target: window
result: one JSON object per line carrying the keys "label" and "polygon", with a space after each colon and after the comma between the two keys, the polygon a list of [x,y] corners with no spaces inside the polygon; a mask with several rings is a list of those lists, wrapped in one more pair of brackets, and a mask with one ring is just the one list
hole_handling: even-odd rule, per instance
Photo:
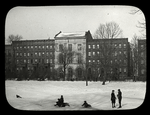
{"label": "window", "polygon": [[46,52],[46,56],[49,56],[49,52]]}
{"label": "window", "polygon": [[119,72],[123,71],[121,70],[123,69],[119,68]]}
{"label": "window", "polygon": [[63,51],[63,45],[61,44],[59,44],[59,50],[60,52]]}
{"label": "window", "polygon": [[88,45],[88,48],[91,49],[91,45]]}
{"label": "window", "polygon": [[121,55],[121,51],[119,51],[120,56]]}
{"label": "window", "polygon": [[81,51],[82,48],[81,44],[78,44],[78,51]]}
{"label": "window", "polygon": [[37,52],[35,52],[35,56],[37,56]]}
{"label": "window", "polygon": [[20,46],[20,49],[22,49],[22,46]]}
{"label": "window", "polygon": [[50,45],[50,49],[52,49],[52,45]]}
{"label": "window", "polygon": [[39,52],[39,56],[41,56],[41,52]]}
{"label": "window", "polygon": [[24,63],[26,63],[26,59],[24,59]]}
{"label": "window", "polygon": [[48,49],[49,47],[47,44],[46,48]]}
{"label": "window", "polygon": [[39,49],[41,49],[41,46],[39,46]]}
{"label": "window", "polygon": [[91,61],[92,60],[89,60],[89,64]]}
{"label": "window", "polygon": [[37,48],[37,46],[34,47]]}
{"label": "window", "polygon": [[145,56],[144,55],[144,52],[141,52],[141,57]]}
{"label": "window", "polygon": [[30,56],[30,53],[27,53],[27,56]]}
{"label": "window", "polygon": [[60,52],[58,62],[61,64],[63,64],[64,60],[63,54],[61,53]]}
{"label": "window", "polygon": [[97,60],[98,65],[99,64],[99,60]]}
{"label": "window", "polygon": [[78,56],[78,62],[79,64],[82,63],[82,58],[80,53]]}
{"label": "window", "polygon": [[115,63],[117,63],[117,59],[115,59]]}
{"label": "window", "polygon": [[17,64],[19,64],[19,60],[18,59],[16,60]]}
{"label": "window", "polygon": [[24,49],[26,49],[26,46],[24,46]]}
{"label": "window", "polygon": [[17,51],[16,56],[19,56],[19,53]]}
{"label": "window", "polygon": [[51,57],[52,56],[52,52],[50,52]]}
{"label": "window", "polygon": [[122,60],[120,59],[119,61],[121,65]]}
{"label": "window", "polygon": [[99,55],[99,51],[97,51],[97,55]]}
{"label": "window", "polygon": [[124,68],[124,74],[126,72],[126,68]]}
{"label": "window", "polygon": [[144,74],[145,70],[146,69],[142,69],[141,72],[141,74]]}
{"label": "window", "polygon": [[126,48],[126,44],[124,44],[124,48]]}
{"label": "window", "polygon": [[93,63],[95,63],[95,60],[93,60]]}
{"label": "window", "polygon": [[141,60],[141,64],[144,64],[144,60]]}
{"label": "window", "polygon": [[119,44],[119,48],[121,48],[121,44]]}
{"label": "window", "polygon": [[28,50],[30,47],[31,46],[27,46]]}
{"label": "window", "polygon": [[67,59],[67,63],[70,63],[68,64],[72,63],[72,56]]}
{"label": "window", "polygon": [[33,46],[30,47],[33,48]]}
{"label": "window", "polygon": [[24,53],[24,56],[26,56],[26,53]]}
{"label": "window", "polygon": [[115,51],[115,56],[117,56],[117,51]]}
{"label": "window", "polygon": [[88,52],[88,56],[91,56],[91,52]]}
{"label": "window", "polygon": [[127,64],[127,62],[128,61],[124,60],[124,64]]}
{"label": "window", "polygon": [[49,59],[46,59],[46,63],[49,63]]}
{"label": "window", "polygon": [[68,44],[68,50],[71,51],[72,51],[72,44]]}
{"label": "window", "polygon": [[93,49],[95,49],[95,45],[93,45]]}
{"label": "window", "polygon": [[141,49],[145,48],[144,47],[144,45],[141,45]]}
{"label": "window", "polygon": [[19,49],[19,47],[16,48]]}
{"label": "window", "polygon": [[97,44],[97,48],[99,49],[99,44]]}
{"label": "window", "polygon": [[93,56],[95,56],[95,52],[93,52]]}
{"label": "window", "polygon": [[50,63],[52,63],[52,59],[50,59]]}
{"label": "window", "polygon": [[35,59],[35,63],[37,63],[37,59]]}
{"label": "window", "polygon": [[124,51],[124,55],[127,55],[127,51]]}
{"label": "window", "polygon": [[112,64],[113,61],[111,59],[110,63]]}
{"label": "window", "polygon": [[28,63],[30,63],[30,59],[28,59]]}
{"label": "window", "polygon": [[114,46],[117,47],[117,44],[115,42]]}
{"label": "window", "polygon": [[42,56],[44,56],[44,52],[42,52]]}
{"label": "window", "polygon": [[22,56],[22,53],[20,53],[20,56]]}

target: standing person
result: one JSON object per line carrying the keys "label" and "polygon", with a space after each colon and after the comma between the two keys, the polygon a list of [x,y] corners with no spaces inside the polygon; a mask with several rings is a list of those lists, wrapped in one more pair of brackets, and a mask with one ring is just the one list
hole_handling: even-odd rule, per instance
{"label": "standing person", "polygon": [[117,95],[119,103],[119,108],[121,108],[121,103],[122,97],[122,93],[120,89],[118,89],[118,95]]}
{"label": "standing person", "polygon": [[113,89],[111,95],[112,108],[114,108],[115,107],[116,97]]}

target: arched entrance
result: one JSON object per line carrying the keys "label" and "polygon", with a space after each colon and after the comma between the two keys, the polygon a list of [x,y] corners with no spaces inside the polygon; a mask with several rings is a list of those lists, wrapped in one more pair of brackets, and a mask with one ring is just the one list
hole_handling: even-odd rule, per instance
{"label": "arched entrance", "polygon": [[64,78],[62,67],[59,67],[58,70],[58,80],[63,80],[64,79],[63,76]]}
{"label": "arched entrance", "polygon": [[83,78],[83,72],[82,68],[78,67],[76,70],[77,76],[77,80],[82,80]]}
{"label": "arched entrance", "polygon": [[67,80],[72,80],[73,74],[73,70],[70,66],[68,69],[68,75]]}

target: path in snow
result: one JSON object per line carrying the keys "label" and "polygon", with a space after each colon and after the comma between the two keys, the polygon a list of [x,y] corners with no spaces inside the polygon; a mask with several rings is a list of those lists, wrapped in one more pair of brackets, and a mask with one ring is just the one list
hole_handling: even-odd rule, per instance
{"label": "path in snow", "polygon": [[[118,108],[111,108],[110,95],[112,90],[114,89],[116,94],[117,94],[117,89],[121,89],[123,96],[122,105],[124,106],[120,109],[131,109],[136,108],[141,105],[144,100],[146,88],[146,82],[114,82],[106,83],[106,85],[101,85],[101,82],[89,82],[89,86],[85,86],[85,82],[83,81],[76,82],[62,81],[5,81],[6,91],[6,96],[9,103],[9,104],[15,108],[23,110],[115,110]],[[69,103],[71,107],[62,107],[64,108],[55,107],[54,105],[58,98],[60,98],[60,94],[64,96],[64,101]],[[92,108],[82,108],[81,106],[84,100],[85,100],[90,104],[92,105]],[[20,95],[23,98],[15,98],[16,94]],[[118,106],[118,99],[116,105]]]}

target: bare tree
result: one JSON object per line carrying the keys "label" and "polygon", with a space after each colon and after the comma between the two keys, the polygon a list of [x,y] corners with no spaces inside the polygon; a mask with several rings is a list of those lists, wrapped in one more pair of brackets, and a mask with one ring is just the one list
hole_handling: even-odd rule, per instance
{"label": "bare tree", "polygon": [[71,64],[73,60],[75,52],[70,50],[65,46],[64,47],[61,43],[62,46],[60,52],[58,56],[58,60],[60,67],[62,67],[63,76],[63,80],[65,80],[66,76],[66,70],[69,64]]}
{"label": "bare tree", "polygon": [[[138,25],[136,25],[136,27],[142,29],[140,31],[142,35],[143,38],[146,38],[146,22],[145,17],[142,22],[140,21],[138,21]],[[132,10],[131,10],[130,14],[134,15],[138,14],[141,15],[142,13],[143,12],[139,9],[134,9]]]}
{"label": "bare tree", "polygon": [[18,35],[14,36],[16,35],[9,35],[7,41],[8,43],[12,43],[12,41],[18,41],[24,38],[22,36]]}
{"label": "bare tree", "polygon": [[122,32],[124,32],[122,30],[116,22],[111,22],[104,24],[100,24],[93,37],[96,39],[102,39],[109,38],[107,39],[112,38],[117,38],[122,36]]}
{"label": "bare tree", "polygon": [[[113,22],[111,22],[104,24],[100,24],[100,25],[96,31],[93,37],[95,38],[93,39],[111,39],[116,38],[120,36],[122,36],[122,32],[123,32],[122,30],[117,23]],[[101,44],[100,46],[101,52],[100,51],[101,55],[100,57],[103,57],[100,59],[101,67],[102,65],[104,75],[103,76],[103,81],[102,85],[105,85],[106,80],[107,76],[107,74],[109,66],[110,61],[112,58],[113,53],[114,55],[114,49],[116,48],[112,43],[110,40],[104,40]]]}

